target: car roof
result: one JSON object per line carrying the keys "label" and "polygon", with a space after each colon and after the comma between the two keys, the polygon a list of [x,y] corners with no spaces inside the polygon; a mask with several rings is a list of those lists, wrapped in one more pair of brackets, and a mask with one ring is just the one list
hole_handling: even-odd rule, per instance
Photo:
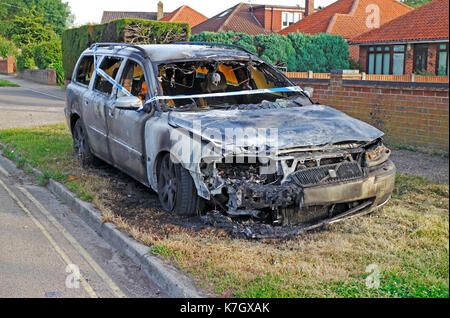
{"label": "car roof", "polygon": [[[148,44],[146,45],[135,45],[146,51],[145,52],[152,62],[156,63],[160,62],[177,60],[200,59],[205,59],[209,57],[229,59],[249,59],[249,54],[244,51],[239,50],[216,47],[208,45],[175,44]],[[118,46],[114,48],[110,46],[103,47],[99,47],[98,52],[100,54],[117,53],[121,53],[130,52],[127,54],[136,53],[137,50],[130,46],[120,47],[118,43]],[[92,48],[85,51],[88,52],[93,52]]]}

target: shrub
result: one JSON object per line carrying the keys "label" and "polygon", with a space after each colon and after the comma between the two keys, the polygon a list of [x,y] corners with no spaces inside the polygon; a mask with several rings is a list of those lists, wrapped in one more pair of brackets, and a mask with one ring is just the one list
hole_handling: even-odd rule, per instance
{"label": "shrub", "polygon": [[271,64],[279,66],[287,64],[291,56],[295,55],[295,51],[290,40],[285,36],[277,34],[271,34],[267,35],[256,35],[255,37],[258,55],[265,60]]}
{"label": "shrub", "polygon": [[238,45],[254,53],[258,52],[254,43],[254,37],[250,35],[242,33],[237,33],[230,31],[226,32],[218,32],[220,33],[212,32],[203,32],[191,36],[190,41],[210,42],[231,44]]}
{"label": "shrub", "polygon": [[42,42],[38,44],[34,47],[34,57],[35,65],[40,69],[49,69],[53,65],[57,63],[61,63],[62,58],[61,49],[61,43],[57,40],[52,40],[54,41]]}
{"label": "shrub", "polygon": [[314,72],[329,72],[333,69],[345,69],[349,68],[349,56],[348,45],[342,37],[323,33],[322,34],[310,35],[297,32],[295,33],[288,34],[288,38],[290,39],[295,50],[295,56],[291,56],[290,61],[290,71],[297,71],[302,72],[310,70]]}
{"label": "shrub", "polygon": [[17,55],[17,50],[18,52],[17,46],[11,41],[4,38],[0,36],[0,57],[15,56]]}
{"label": "shrub", "polygon": [[170,43],[189,40],[190,34],[190,26],[186,23],[178,23],[133,19],[119,19],[106,24],[94,25],[87,25],[77,28],[65,30],[62,36],[62,60],[66,79],[70,79],[75,65],[81,53],[93,43],[100,42],[113,42],[139,44],[145,44]]}
{"label": "shrub", "polygon": [[17,60],[17,67],[18,71],[25,69],[31,69],[36,68],[34,60],[33,51],[34,51],[32,46],[26,46],[21,48],[21,53],[18,55]]}
{"label": "shrub", "polygon": [[321,34],[311,35],[300,33],[294,33],[284,36],[277,34],[264,34],[253,36],[229,31],[216,33],[212,32],[204,32],[193,35],[189,40],[194,41],[215,42],[239,45],[253,52],[270,63],[279,66],[287,65],[288,71],[298,71],[329,72],[333,69],[344,69],[349,68],[349,58],[348,45],[342,37],[328,34]]}

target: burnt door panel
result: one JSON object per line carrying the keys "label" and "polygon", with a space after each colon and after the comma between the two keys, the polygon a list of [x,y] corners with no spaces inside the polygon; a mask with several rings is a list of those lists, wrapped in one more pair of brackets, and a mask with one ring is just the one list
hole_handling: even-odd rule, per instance
{"label": "burnt door panel", "polygon": [[109,160],[109,153],[107,145],[107,140],[106,121],[104,104],[109,96],[93,91],[88,91],[84,96],[82,102],[82,109],[83,111],[82,116],[88,137],[90,146],[94,154],[105,160]]}
{"label": "burnt door panel", "polygon": [[[111,151],[112,159],[115,165],[128,173],[140,181],[146,184],[146,169],[144,151],[144,130],[145,122],[149,115],[143,112],[139,113],[133,110],[117,109],[114,104],[110,104],[107,108],[108,141]],[[138,97],[144,102],[147,97],[147,87],[142,66],[138,63],[129,59],[122,72],[120,84],[133,95]],[[117,92],[118,97],[123,96],[121,92]]]}
{"label": "burnt door panel", "polygon": [[147,113],[138,113],[133,110],[125,110],[112,107],[107,110],[109,135],[108,140],[111,151],[112,159],[115,165],[144,183],[146,174],[145,166],[144,149],[144,127]]}
{"label": "burnt door panel", "polygon": [[[92,88],[85,96],[83,102],[84,111],[83,116],[91,147],[94,153],[101,158],[111,163],[111,158],[108,143],[107,135],[108,135],[106,111],[107,105],[114,103],[114,100],[112,94],[113,85],[103,77],[96,73],[92,87]],[[100,63],[100,68],[113,78],[115,78],[120,68],[122,62],[122,58],[105,56]]]}

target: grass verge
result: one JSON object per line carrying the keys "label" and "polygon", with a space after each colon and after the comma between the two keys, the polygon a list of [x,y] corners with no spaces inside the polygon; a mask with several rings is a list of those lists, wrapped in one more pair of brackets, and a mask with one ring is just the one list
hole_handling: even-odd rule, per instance
{"label": "grass verge", "polygon": [[[104,222],[113,222],[120,228],[129,232],[133,237],[150,246],[152,253],[170,261],[195,277],[200,286],[224,296],[253,297],[449,297],[449,186],[445,184],[434,184],[423,178],[398,175],[393,196],[386,206],[370,215],[349,220],[329,226],[324,230],[303,234],[293,239],[252,241],[235,239],[214,231],[195,232],[178,230],[163,236],[155,234],[150,226],[139,226],[124,219],[105,206],[102,198],[108,195],[108,180],[97,173],[83,170],[73,158],[71,137],[65,125],[60,124],[32,128],[0,130],[0,141],[8,146],[2,152],[22,166],[28,163],[44,172],[46,178],[53,178],[65,184],[81,198],[93,202],[102,212]],[[372,284],[379,277],[379,286]]]}
{"label": "grass verge", "polygon": [[17,84],[9,81],[8,80],[0,79],[0,87],[18,87],[21,86]]}

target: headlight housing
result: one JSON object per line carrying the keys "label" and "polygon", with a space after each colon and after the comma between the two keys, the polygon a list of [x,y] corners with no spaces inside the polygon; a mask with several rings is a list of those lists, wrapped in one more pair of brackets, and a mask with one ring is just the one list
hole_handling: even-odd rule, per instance
{"label": "headlight housing", "polygon": [[389,149],[385,147],[383,143],[380,142],[369,148],[366,152],[366,163],[368,167],[372,167],[377,166],[385,162],[389,159],[391,153]]}

